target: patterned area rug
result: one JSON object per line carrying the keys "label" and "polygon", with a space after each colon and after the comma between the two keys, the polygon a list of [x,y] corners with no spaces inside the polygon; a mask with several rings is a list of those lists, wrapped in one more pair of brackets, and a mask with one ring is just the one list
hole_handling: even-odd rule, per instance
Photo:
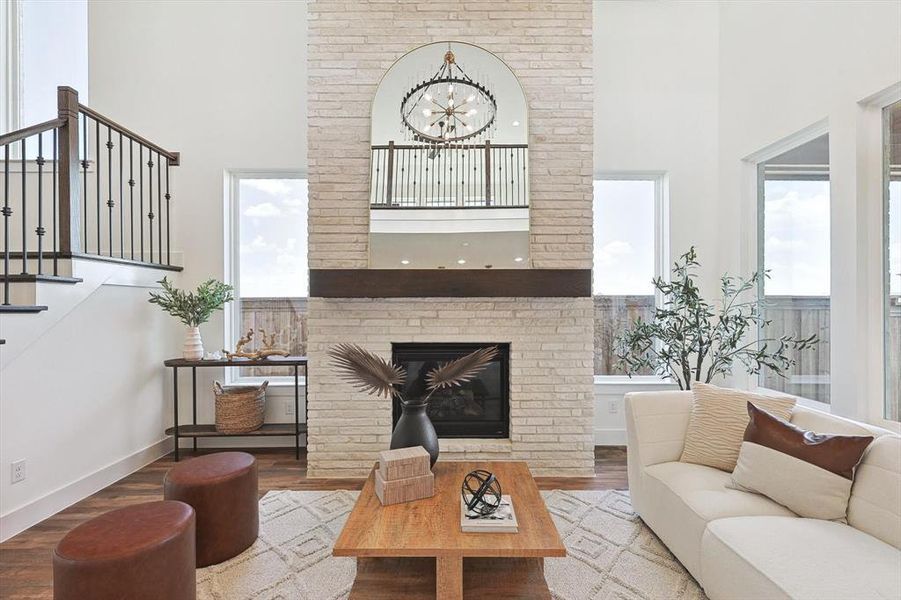
{"label": "patterned area rug", "polygon": [[[569,554],[566,558],[550,558],[545,561],[546,578],[555,600],[706,600],[705,595],[694,580],[658,539],[632,511],[627,491],[566,491],[554,490],[543,495]],[[197,571],[199,600],[339,600],[347,597],[355,575],[355,559],[331,557],[330,550],[356,500],[357,492],[274,491],[266,494],[260,501],[261,523],[259,540],[250,548],[233,560]]]}

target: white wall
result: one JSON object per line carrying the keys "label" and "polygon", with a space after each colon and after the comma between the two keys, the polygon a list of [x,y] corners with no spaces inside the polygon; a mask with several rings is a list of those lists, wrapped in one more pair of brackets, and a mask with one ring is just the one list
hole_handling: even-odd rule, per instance
{"label": "white wall", "polygon": [[[162,434],[170,419],[169,374],[160,365],[178,345],[182,331],[173,320],[147,301],[148,292],[163,274],[155,270],[81,260],[87,269],[75,269],[75,275],[85,279],[76,286],[53,289],[54,301],[48,312],[71,311],[40,334],[22,350],[21,338],[27,337],[28,324],[39,316],[0,314],[0,328],[11,341],[0,347],[0,353],[16,353],[0,372],[0,541],[34,524],[168,452],[172,443]],[[26,480],[11,484],[11,462],[26,460]]]}
{"label": "white wall", "polygon": [[594,3],[594,77],[595,99],[594,159],[595,171],[662,171],[668,174],[671,228],[670,254],[673,259],[695,244],[705,269],[702,283],[716,285],[717,228],[719,207],[717,169],[718,67],[718,4],[714,2],[634,2],[604,1]]}
{"label": "white wall", "polygon": [[[720,6],[719,77],[720,213],[718,246],[721,250],[721,269],[749,271],[755,268],[756,215],[753,182],[748,181],[749,164],[742,165],[742,159],[818,121],[827,120],[830,137],[831,182],[832,338],[831,348],[832,408],[836,414],[875,421],[881,416],[869,408],[872,400],[881,394],[881,268],[874,268],[880,257],[881,225],[878,221],[882,199],[879,184],[870,185],[867,155],[880,153],[879,135],[873,136],[859,102],[901,81],[901,2],[860,1],[826,2],[763,2],[756,0],[725,2]],[[869,218],[875,206],[876,220]]]}
{"label": "white wall", "polygon": [[[223,243],[224,175],[228,169],[291,169],[304,171],[307,163],[306,52],[306,7],[304,2],[259,1],[255,2],[153,1],[107,2],[91,0],[89,13],[90,45],[91,106],[166,148],[181,152],[181,166],[172,169],[174,246],[184,253],[183,285],[192,286],[210,277],[225,279]],[[198,374],[201,419],[212,420],[212,379],[224,377],[219,369],[202,369]],[[224,314],[219,312],[201,330],[207,350],[217,350],[224,344]]]}

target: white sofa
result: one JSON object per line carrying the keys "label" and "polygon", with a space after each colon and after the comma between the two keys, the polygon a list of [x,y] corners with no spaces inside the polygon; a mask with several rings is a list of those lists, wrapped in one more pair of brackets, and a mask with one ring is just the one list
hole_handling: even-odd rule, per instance
{"label": "white sofa", "polygon": [[822,433],[876,435],[856,473],[849,505],[847,524],[800,517],[766,497],[725,487],[732,474],[709,467],[679,462],[692,404],[692,392],[633,392],[624,397],[628,442],[628,476],[633,508],[697,580],[711,599],[901,600],[901,437],[887,431],[801,407],[795,407],[791,421],[800,427]]}

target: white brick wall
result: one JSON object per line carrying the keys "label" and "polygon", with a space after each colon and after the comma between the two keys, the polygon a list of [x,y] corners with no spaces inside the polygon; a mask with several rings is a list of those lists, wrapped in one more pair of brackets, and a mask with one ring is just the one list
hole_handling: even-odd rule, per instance
{"label": "white brick wall", "polygon": [[[588,0],[488,0],[429,3],[416,0],[310,0],[309,5],[309,256],[310,268],[368,268],[368,202],[370,103],[382,74],[403,54],[425,43],[452,40],[471,42],[496,54],[510,66],[523,85],[530,107],[531,260],[534,268],[590,268],[592,256],[592,178],[593,160],[592,3]],[[391,430],[391,402],[359,394],[336,377],[326,363],[325,350],[333,343],[351,341],[388,356],[391,342],[511,342],[511,436],[509,440],[442,441],[442,457],[480,459],[504,457],[528,460],[537,475],[593,475],[592,300],[557,298],[431,299],[375,300],[313,298],[310,302],[308,354],[310,358],[309,467],[310,476],[360,476],[369,471],[378,451],[388,446]]]}
{"label": "white brick wall", "polygon": [[311,326],[308,347],[310,357],[309,468],[310,476],[358,476],[368,472],[379,451],[388,446],[392,424],[391,401],[360,393],[339,379],[329,365],[324,351],[335,343],[353,341],[388,358],[391,354],[391,342],[510,342],[510,440],[442,441],[443,459],[473,459],[504,458],[528,460],[534,474],[584,476],[593,474],[593,424],[592,299],[551,298],[423,299],[311,299],[309,304]]}
{"label": "white brick wall", "polygon": [[458,39],[484,47],[504,60],[520,79],[529,103],[531,182],[531,261],[536,268],[591,268],[592,251],[593,89],[592,77],[592,6],[590,0],[515,0],[423,2],[418,0],[312,0],[309,4],[309,115],[310,268],[366,268],[368,264],[368,203],[370,104],[381,76],[401,55],[425,43]]}

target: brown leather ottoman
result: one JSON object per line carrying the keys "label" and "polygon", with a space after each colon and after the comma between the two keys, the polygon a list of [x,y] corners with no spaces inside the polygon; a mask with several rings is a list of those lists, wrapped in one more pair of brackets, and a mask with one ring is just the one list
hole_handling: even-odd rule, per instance
{"label": "brown leather ottoman", "polygon": [[198,568],[221,562],[237,555],[252,545],[258,535],[259,527],[258,504],[258,479],[256,463],[252,455],[241,452],[222,452],[190,459],[171,468],[164,478],[164,495],[167,500],[179,500],[192,506],[196,513],[196,555]]}
{"label": "brown leather ottoman", "polygon": [[158,501],[131,506],[111,511],[75,527],[59,543],[53,551],[53,584],[55,600],[156,600],[163,598],[174,600],[194,600],[196,596],[195,561],[195,518],[193,508],[181,502]]}

